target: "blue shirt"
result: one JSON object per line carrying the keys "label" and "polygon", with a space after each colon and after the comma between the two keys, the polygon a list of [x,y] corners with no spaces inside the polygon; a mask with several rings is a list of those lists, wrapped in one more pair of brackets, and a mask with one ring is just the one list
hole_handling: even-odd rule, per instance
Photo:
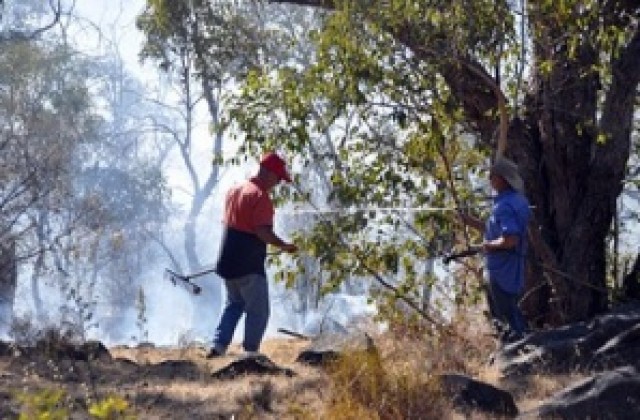
{"label": "blue shirt", "polygon": [[520,237],[517,245],[514,249],[486,252],[486,266],[488,273],[489,281],[494,282],[505,292],[515,294],[522,292],[524,285],[524,265],[527,248],[527,226],[531,216],[528,202],[525,196],[511,189],[500,192],[495,199],[491,214],[486,223],[485,240],[493,240],[503,236],[514,235]]}

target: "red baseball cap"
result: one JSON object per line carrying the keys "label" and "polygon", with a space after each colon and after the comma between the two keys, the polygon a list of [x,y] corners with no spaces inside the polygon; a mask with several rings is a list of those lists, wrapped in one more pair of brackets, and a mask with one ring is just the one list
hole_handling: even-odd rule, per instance
{"label": "red baseball cap", "polygon": [[261,166],[276,174],[281,180],[285,180],[287,182],[291,182],[291,178],[289,174],[286,169],[286,165],[283,159],[275,153],[271,152],[264,155],[260,161]]}

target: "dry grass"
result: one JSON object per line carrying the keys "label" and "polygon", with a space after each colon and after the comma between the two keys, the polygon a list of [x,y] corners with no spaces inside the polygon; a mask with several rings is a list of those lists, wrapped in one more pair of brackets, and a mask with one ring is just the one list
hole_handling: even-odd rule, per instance
{"label": "dry grass", "polygon": [[337,362],[330,371],[333,392],[326,410],[327,418],[361,419],[365,418],[398,419],[424,418],[428,415],[432,418],[442,418],[447,409],[440,395],[437,379],[429,372],[423,369],[416,370],[411,365],[400,360],[384,360],[376,353],[359,352],[350,354]]}
{"label": "dry grass", "polygon": [[476,375],[484,365],[491,350],[495,349],[495,343],[484,330],[471,323],[463,316],[455,321],[450,329],[439,331],[414,325],[396,326],[386,333],[374,337],[378,352],[353,352],[340,360],[328,371],[333,392],[326,406],[326,418],[355,419],[367,418],[388,419],[439,419],[455,417],[449,404],[441,393],[439,375],[452,372]]}
{"label": "dry grass", "polygon": [[[247,376],[227,381],[212,380],[207,373],[200,381],[186,380],[173,380],[156,384],[149,394],[162,394],[165,399],[186,402],[190,401],[198,404],[204,413],[215,413],[223,417],[233,415],[236,419],[251,418],[314,418],[311,414],[318,411],[328,383],[325,375],[317,369],[294,364],[295,358],[308,343],[300,340],[282,339],[271,339],[264,342],[262,352],[279,365],[293,368],[297,375],[293,378],[274,376]],[[213,359],[205,359],[205,348],[195,347],[180,349],[160,349],[148,348],[142,349],[116,348],[110,350],[114,357],[129,359],[139,364],[155,365],[168,360],[184,360],[194,362],[202,372],[210,373],[224,367],[243,353],[238,345],[232,345],[225,357]]]}
{"label": "dry grass", "polygon": [[[437,333],[429,327],[412,325],[396,325],[383,334],[372,335],[377,351],[355,351],[347,354],[325,369],[310,367],[295,363],[296,356],[309,344],[304,340],[275,338],[264,341],[262,351],[278,365],[294,369],[295,377],[250,375],[232,380],[218,380],[211,377],[212,372],[225,366],[243,353],[238,346],[232,346],[226,357],[209,360],[205,358],[205,349],[194,345],[182,348],[120,347],[109,349],[115,360],[97,360],[89,366],[84,362],[0,357],[0,389],[36,393],[44,389],[62,389],[66,392],[65,401],[73,401],[72,413],[86,413],[87,400],[115,395],[125,399],[138,418],[171,419],[178,418],[201,419],[229,418],[242,419],[425,419],[462,418],[454,413],[440,390],[438,376],[444,373],[464,373],[512,392],[520,409],[525,410],[532,408],[561,388],[578,379],[578,375],[554,376],[534,376],[507,381],[487,362],[496,345],[481,315],[472,312],[458,316],[449,331]],[[0,411],[0,418],[10,412]],[[484,418],[476,413],[470,418]]]}
{"label": "dry grass", "polygon": [[[217,413],[233,414],[238,418],[263,418],[384,419],[443,418],[452,417],[451,408],[440,393],[438,374],[453,372],[474,375],[481,371],[490,351],[496,346],[484,329],[477,327],[477,323],[461,316],[446,333],[436,333],[432,329],[413,325],[396,326],[386,333],[373,336],[377,352],[356,351],[345,355],[325,371],[292,364],[298,354],[308,343],[300,340],[284,339],[272,339],[265,342],[262,351],[277,363],[294,368],[298,375],[295,379],[276,377],[261,378],[249,377],[227,382],[222,388],[216,383],[206,386],[174,381],[163,386],[162,392],[172,399],[181,400],[216,401]],[[139,363],[157,364],[164,360],[178,359],[195,361],[209,371],[218,370],[242,352],[235,345],[223,359],[204,360],[204,349],[192,348],[159,351],[155,349],[113,349],[112,354],[121,357],[127,357]]]}

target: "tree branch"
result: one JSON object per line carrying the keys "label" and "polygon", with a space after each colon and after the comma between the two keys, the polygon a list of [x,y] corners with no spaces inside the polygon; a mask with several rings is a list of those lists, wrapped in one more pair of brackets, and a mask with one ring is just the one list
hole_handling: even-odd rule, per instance
{"label": "tree branch", "polygon": [[[50,0],[50,5],[53,12],[54,13],[53,20],[48,24],[31,32],[13,31],[9,31],[5,33],[0,33],[0,43],[12,41],[29,41],[37,39],[41,34],[49,30],[59,23],[62,12],[61,0],[57,0],[57,4],[54,4],[54,0]],[[4,9],[4,2],[0,2],[0,8]]]}
{"label": "tree branch", "polygon": [[[442,45],[435,48],[423,44],[420,39],[412,35],[417,32],[414,24],[407,22],[388,29],[389,33],[400,43],[408,48],[420,59],[437,63],[441,73],[459,104],[461,104],[467,117],[475,124],[474,128],[485,142],[490,143],[498,126],[499,130],[497,149],[498,155],[502,155],[506,149],[509,118],[506,105],[506,98],[500,87],[495,80],[478,61],[471,57],[462,57],[456,53],[452,54],[453,49],[449,49],[446,39],[442,38]],[[325,0],[270,0],[271,3],[288,4],[332,9],[336,6],[333,1]],[[498,117],[492,115],[492,110],[498,110]]]}
{"label": "tree branch", "polygon": [[[626,47],[612,65],[612,80],[610,88],[606,95],[600,122],[600,131],[608,137],[602,148],[604,149],[596,154],[594,165],[604,171],[608,168],[624,168],[629,156],[630,138],[633,122],[633,115],[640,82],[640,28],[637,28]],[[625,173],[621,173],[619,177],[615,178],[622,180]]]}

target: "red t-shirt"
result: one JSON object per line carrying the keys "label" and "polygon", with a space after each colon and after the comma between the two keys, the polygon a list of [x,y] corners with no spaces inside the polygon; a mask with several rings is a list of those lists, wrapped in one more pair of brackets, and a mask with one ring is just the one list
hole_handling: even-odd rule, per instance
{"label": "red t-shirt", "polygon": [[216,266],[216,273],[225,279],[230,280],[240,278],[250,274],[258,274],[266,277],[265,266],[267,244],[255,235],[256,228],[260,226],[272,226],[274,217],[274,207],[266,189],[258,179],[253,178],[234,188],[227,193],[223,217],[223,221],[225,225],[220,252]]}
{"label": "red t-shirt", "polygon": [[251,179],[229,190],[226,196],[225,207],[223,217],[223,223],[227,226],[248,233],[255,233],[256,228],[260,226],[272,226],[274,218],[274,207],[269,195],[258,178],[252,178]]}

